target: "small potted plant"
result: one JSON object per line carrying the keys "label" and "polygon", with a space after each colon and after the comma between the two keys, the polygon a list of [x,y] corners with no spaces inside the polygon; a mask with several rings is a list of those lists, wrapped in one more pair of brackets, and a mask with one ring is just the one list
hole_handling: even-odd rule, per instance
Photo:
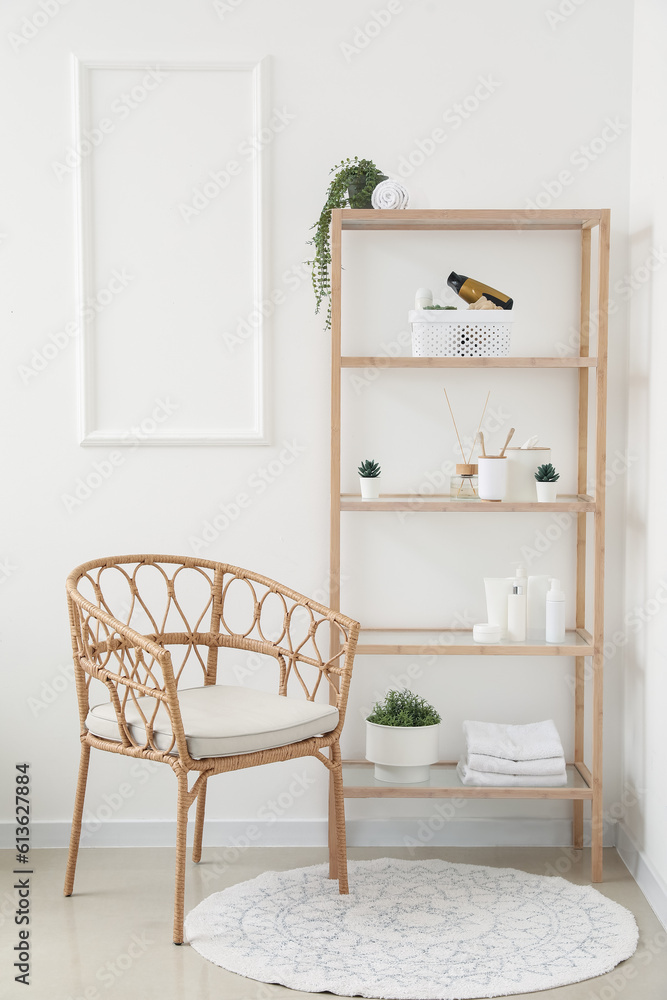
{"label": "small potted plant", "polygon": [[358,468],[360,480],[361,495],[363,500],[375,500],[379,498],[379,488],[380,484],[381,468],[379,464],[373,460],[364,460]]}
{"label": "small potted plant", "polygon": [[[315,256],[313,260],[305,262],[312,265],[312,282],[316,298],[316,314],[318,314],[323,300],[330,299],[331,288],[330,279],[331,254],[330,243],[330,233],[331,213],[334,208],[348,207],[359,209],[372,207],[371,197],[374,189],[380,182],[387,179],[373,161],[356,157],[344,159],[332,168],[330,173],[334,174],[327,191],[325,203],[318,220],[314,225],[315,235],[311,242],[315,247]],[[329,300],[325,329],[331,329],[331,308]]]}
{"label": "small potted plant", "polygon": [[438,727],[442,719],[436,709],[424,699],[409,690],[389,690],[383,701],[376,703],[366,721],[366,758],[375,764],[375,776],[378,780],[406,783],[428,781],[430,765],[438,760]]}
{"label": "small potted plant", "polygon": [[556,484],[559,479],[559,473],[557,473],[553,465],[550,463],[541,465],[537,469],[535,476],[538,502],[554,502],[556,499]]}

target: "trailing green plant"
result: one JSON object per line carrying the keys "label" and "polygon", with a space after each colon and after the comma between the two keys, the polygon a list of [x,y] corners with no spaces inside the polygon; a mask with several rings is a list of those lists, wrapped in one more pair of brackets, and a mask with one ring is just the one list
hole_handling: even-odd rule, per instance
{"label": "trailing green plant", "polygon": [[427,310],[456,310],[457,308],[456,306],[448,305],[444,305],[446,306],[440,305],[435,304],[433,305],[423,307]]}
{"label": "trailing green plant", "polygon": [[[328,305],[325,329],[331,329],[331,276],[330,272],[331,258],[330,235],[331,212],[335,208],[361,208],[370,207],[370,199],[373,191],[377,184],[386,177],[372,160],[355,157],[343,160],[330,169],[330,173],[335,174],[328,187],[324,206],[316,223],[311,228],[315,229],[315,236],[309,243],[315,246],[315,259],[305,262],[312,266],[312,282],[316,300],[316,315],[320,312],[322,301],[328,298]],[[352,191],[348,190],[352,184]]]}
{"label": "trailing green plant", "polygon": [[380,476],[381,472],[381,468],[379,464],[373,460],[364,460],[358,468],[359,475],[363,478],[376,478]]}
{"label": "trailing green plant", "polygon": [[408,690],[389,690],[383,701],[375,704],[366,721],[380,725],[400,727],[414,727],[434,725],[440,723],[441,717],[434,707],[423,698]]}
{"label": "trailing green plant", "polygon": [[535,479],[539,482],[555,482],[559,480],[559,475],[552,464],[546,464],[540,465],[535,473]]}

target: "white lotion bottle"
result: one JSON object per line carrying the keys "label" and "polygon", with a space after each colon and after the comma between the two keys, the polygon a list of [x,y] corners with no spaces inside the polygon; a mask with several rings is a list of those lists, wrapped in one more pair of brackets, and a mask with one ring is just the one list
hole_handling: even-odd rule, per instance
{"label": "white lotion bottle", "polygon": [[512,591],[508,597],[508,636],[510,641],[517,642],[523,642],[526,638],[526,607],[525,578],[519,577],[513,581]]}
{"label": "white lotion bottle", "polygon": [[563,643],[565,639],[565,596],[560,587],[560,581],[555,578],[550,579],[551,587],[546,596],[546,641],[550,643]]}

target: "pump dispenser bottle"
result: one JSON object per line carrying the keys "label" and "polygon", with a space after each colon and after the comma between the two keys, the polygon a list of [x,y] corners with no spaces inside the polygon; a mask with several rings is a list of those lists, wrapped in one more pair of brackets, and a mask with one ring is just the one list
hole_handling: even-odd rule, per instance
{"label": "pump dispenser bottle", "polygon": [[560,587],[560,581],[553,577],[550,581],[551,586],[546,597],[546,641],[550,643],[563,643],[565,639],[565,596]]}
{"label": "pump dispenser bottle", "polygon": [[524,642],[526,638],[526,576],[517,576],[512,583],[512,590],[508,598],[508,636],[511,642]]}

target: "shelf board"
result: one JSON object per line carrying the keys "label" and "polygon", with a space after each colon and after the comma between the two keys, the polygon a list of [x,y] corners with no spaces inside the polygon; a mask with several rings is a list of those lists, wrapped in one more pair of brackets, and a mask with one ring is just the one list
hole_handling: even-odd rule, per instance
{"label": "shelf board", "polygon": [[458,209],[436,210],[410,209],[388,210],[366,209],[339,209],[332,212],[334,219],[339,213],[342,230],[532,230],[589,229],[599,225],[603,214],[608,210],[592,209],[555,209],[550,210],[512,209],[505,210],[487,209],[470,210]]}
{"label": "shelf board", "polygon": [[556,512],[573,512],[577,513],[596,512],[596,501],[587,494],[573,495],[559,495],[555,502],[484,501],[477,499],[459,499],[443,494],[422,495],[418,494],[381,494],[377,500],[363,500],[359,494],[349,494],[345,493],[340,496],[340,511],[373,512],[402,511],[422,513],[427,512],[474,512],[478,513],[517,512],[547,513]]}
{"label": "shelf board", "polygon": [[341,367],[348,368],[426,369],[449,368],[472,369],[483,368],[492,368],[522,369],[593,368],[597,366],[597,357],[425,357],[341,356]]}
{"label": "shelf board", "polygon": [[364,761],[343,761],[344,797],[349,798],[432,798],[445,797],[478,798],[561,799],[592,799],[592,789],[578,768],[584,765],[567,764],[567,785],[559,787],[486,787],[463,785],[457,773],[455,762],[439,762],[431,766],[430,778],[427,782],[398,785],[376,779],[374,775],[374,764]]}
{"label": "shelf board", "polygon": [[432,654],[497,656],[509,655],[516,656],[589,656],[594,654],[593,636],[584,629],[567,630],[564,644],[547,643],[543,637],[533,637],[529,631],[526,642],[517,643],[507,640],[493,644],[480,644],[473,640],[472,629],[435,628],[431,629],[394,628],[388,629],[362,628],[356,650],[357,655],[409,655]]}

